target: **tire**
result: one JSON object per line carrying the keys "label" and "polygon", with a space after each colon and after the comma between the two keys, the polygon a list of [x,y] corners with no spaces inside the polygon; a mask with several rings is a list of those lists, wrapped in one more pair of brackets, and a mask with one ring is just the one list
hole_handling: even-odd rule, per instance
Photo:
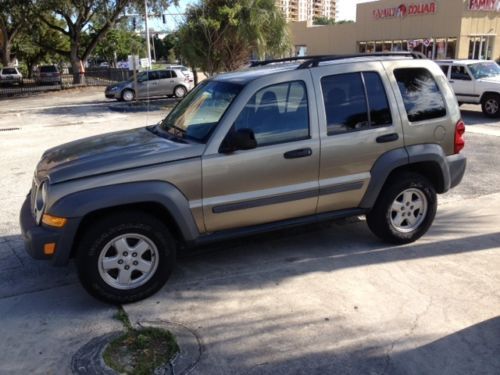
{"label": "tire", "polygon": [[177,98],[183,98],[187,93],[187,89],[183,86],[179,85],[174,88],[174,96]]}
{"label": "tire", "polygon": [[103,301],[114,304],[130,303],[144,299],[158,291],[168,280],[175,264],[175,243],[167,228],[157,218],[141,212],[121,212],[100,219],[93,223],[83,234],[77,250],[76,262],[79,278],[85,289],[93,296]]}
{"label": "tire", "polygon": [[488,117],[492,118],[496,118],[500,117],[500,95],[496,94],[488,94],[484,96],[484,97],[481,101],[481,106],[483,114]]}
{"label": "tire", "polygon": [[437,198],[435,190],[433,186],[426,178],[419,174],[415,173],[406,172],[397,175],[391,178],[385,185],[372,209],[366,216],[368,225],[370,229],[375,235],[383,240],[391,243],[400,244],[410,243],[415,241],[427,232],[433,221],[437,210]]}
{"label": "tire", "polygon": [[121,95],[121,99],[126,102],[128,102],[132,101],[135,97],[135,95],[134,91],[129,89],[124,89]]}

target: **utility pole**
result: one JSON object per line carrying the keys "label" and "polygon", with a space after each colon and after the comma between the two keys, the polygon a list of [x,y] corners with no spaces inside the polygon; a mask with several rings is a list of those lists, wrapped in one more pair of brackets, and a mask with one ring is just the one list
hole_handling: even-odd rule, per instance
{"label": "utility pole", "polygon": [[150,37],[148,23],[148,9],[147,0],[144,1],[145,5],[145,25],[146,31],[147,51],[147,57],[150,69],[151,67],[151,56]]}

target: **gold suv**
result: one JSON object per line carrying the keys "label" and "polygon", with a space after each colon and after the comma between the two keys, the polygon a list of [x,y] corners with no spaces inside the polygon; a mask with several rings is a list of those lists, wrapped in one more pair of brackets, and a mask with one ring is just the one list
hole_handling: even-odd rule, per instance
{"label": "gold suv", "polygon": [[464,126],[454,94],[441,69],[433,62],[411,53],[385,53],[369,55],[305,57],[257,62],[250,69],[216,76],[198,85],[157,125],[79,140],[46,151],[36,169],[32,188],[21,210],[21,223],[27,250],[34,258],[51,260],[55,265],[63,265],[75,258],[81,282],[92,295],[112,303],[126,303],[147,297],[162,287],[171,273],[177,251],[204,243],[302,224],[356,215],[366,215],[368,225],[376,236],[393,243],[408,243],[416,240],[428,230],[436,213],[436,194],[444,193],[461,182],[467,160],[462,156]]}

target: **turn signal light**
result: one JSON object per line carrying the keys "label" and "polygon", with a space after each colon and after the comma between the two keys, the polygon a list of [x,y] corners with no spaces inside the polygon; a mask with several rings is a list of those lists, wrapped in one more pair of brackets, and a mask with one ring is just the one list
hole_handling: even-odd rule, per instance
{"label": "turn signal light", "polygon": [[52,227],[61,228],[65,226],[67,222],[67,219],[65,218],[53,216],[48,214],[44,214],[42,217],[42,223]]}
{"label": "turn signal light", "polygon": [[53,255],[55,252],[56,244],[54,243],[48,243],[44,244],[44,254],[47,255]]}

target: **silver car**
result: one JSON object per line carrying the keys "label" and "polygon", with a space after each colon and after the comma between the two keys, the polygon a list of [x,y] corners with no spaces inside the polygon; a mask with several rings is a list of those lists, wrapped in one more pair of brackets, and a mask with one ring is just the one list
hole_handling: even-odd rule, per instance
{"label": "silver car", "polygon": [[23,83],[23,77],[22,75],[17,68],[13,67],[5,67],[0,69],[0,85],[4,85],[15,84],[22,85]]}
{"label": "silver car", "polygon": [[116,84],[107,86],[105,90],[105,94],[106,98],[126,101],[130,101],[136,98],[145,99],[153,97],[168,96],[172,95],[178,98],[184,97],[193,87],[193,82],[189,77],[184,75],[180,69],[164,69],[162,70],[145,71],[138,74],[137,81],[137,93],[134,88],[134,82],[132,78],[126,81],[120,82]]}

